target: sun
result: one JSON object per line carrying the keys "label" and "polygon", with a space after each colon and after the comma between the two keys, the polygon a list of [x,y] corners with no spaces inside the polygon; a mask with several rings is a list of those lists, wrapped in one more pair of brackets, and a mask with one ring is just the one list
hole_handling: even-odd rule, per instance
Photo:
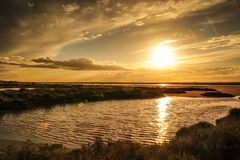
{"label": "sun", "polygon": [[159,68],[166,68],[172,66],[176,64],[175,55],[174,49],[170,46],[168,45],[159,45],[153,48],[151,57],[149,61],[149,62],[152,67]]}

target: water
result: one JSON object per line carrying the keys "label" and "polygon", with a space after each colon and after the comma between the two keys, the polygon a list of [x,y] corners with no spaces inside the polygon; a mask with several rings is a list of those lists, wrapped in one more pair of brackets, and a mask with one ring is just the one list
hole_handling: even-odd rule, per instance
{"label": "water", "polygon": [[183,126],[188,126],[200,121],[206,121],[214,123],[216,119],[225,116],[228,112],[230,108],[240,107],[240,100],[233,98],[198,98],[176,97],[163,97],[165,98],[155,99],[110,101],[106,101],[90,103],[84,103],[61,106],[57,106],[49,110],[41,109],[20,113],[2,114],[0,118],[0,139],[16,140],[25,141],[29,139],[38,143],[61,143],[71,148],[75,148],[83,144],[91,142],[97,137],[101,137],[105,140],[109,139],[114,140],[125,139],[147,144],[152,144],[164,142],[174,137],[176,131]]}

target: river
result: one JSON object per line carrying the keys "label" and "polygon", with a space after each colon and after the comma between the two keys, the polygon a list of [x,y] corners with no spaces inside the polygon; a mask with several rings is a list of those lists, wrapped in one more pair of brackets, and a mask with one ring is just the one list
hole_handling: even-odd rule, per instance
{"label": "river", "polygon": [[228,112],[230,108],[240,107],[240,100],[236,98],[201,98],[179,97],[165,97],[163,98],[155,99],[133,100],[122,100],[106,101],[89,103],[69,104],[64,106],[60,105],[54,107],[50,109],[39,109],[18,113],[2,113],[0,116],[0,139],[15,140],[22,141],[31,140],[37,143],[59,143],[64,144],[70,148],[75,148],[80,147],[81,144],[85,144],[94,141],[95,137],[100,137],[104,140],[114,140],[125,139],[147,144],[161,143],[165,141],[169,141],[175,134],[178,129],[182,127],[191,125],[201,121],[205,121],[215,123],[215,119],[225,116]]}

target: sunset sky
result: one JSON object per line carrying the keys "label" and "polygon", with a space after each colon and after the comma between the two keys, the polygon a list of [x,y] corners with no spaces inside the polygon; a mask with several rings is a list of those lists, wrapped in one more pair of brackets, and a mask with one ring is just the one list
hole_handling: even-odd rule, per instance
{"label": "sunset sky", "polygon": [[123,82],[195,82],[227,82],[240,81],[240,0],[234,0],[120,0],[0,0],[0,80],[35,81],[56,81]]}

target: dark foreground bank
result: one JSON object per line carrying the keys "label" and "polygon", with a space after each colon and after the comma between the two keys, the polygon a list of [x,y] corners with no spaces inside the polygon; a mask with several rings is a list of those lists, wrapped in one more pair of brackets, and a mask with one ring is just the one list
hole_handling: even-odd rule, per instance
{"label": "dark foreground bank", "polygon": [[201,122],[187,128],[181,128],[176,134],[175,138],[165,144],[157,145],[144,145],[128,141],[104,142],[98,137],[93,144],[85,145],[79,149],[71,150],[65,148],[61,145],[56,144],[52,145],[41,145],[41,146],[30,143],[26,143],[26,145],[20,149],[17,149],[13,146],[6,147],[0,151],[0,160],[33,160],[37,159],[42,160],[56,160],[54,159],[63,160],[129,160],[127,159],[136,160],[160,160],[214,160],[240,160],[240,109],[232,109],[226,117],[216,120],[216,125],[205,122]]}

